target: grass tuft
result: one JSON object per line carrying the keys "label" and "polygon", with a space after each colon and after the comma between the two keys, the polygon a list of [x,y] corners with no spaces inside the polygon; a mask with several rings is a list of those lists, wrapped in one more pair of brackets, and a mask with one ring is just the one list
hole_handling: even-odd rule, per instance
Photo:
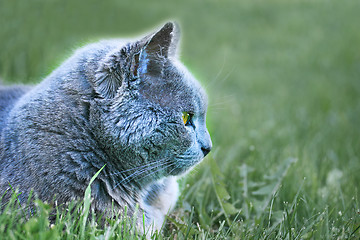
{"label": "grass tuft", "polygon": [[[207,123],[215,147],[209,157],[187,177],[180,181],[183,190],[175,210],[169,216],[162,233],[155,233],[150,239],[360,239],[359,193],[360,171],[360,80],[359,23],[360,2],[355,0],[284,1],[280,0],[256,1],[213,0],[203,1],[184,0],[180,2],[164,1],[128,1],[107,0],[100,3],[93,0],[83,1],[61,0],[11,1],[0,1],[0,43],[0,74],[4,83],[37,83],[58,66],[76,47],[103,37],[137,36],[170,19],[179,21],[182,28],[181,59],[205,86],[209,96]],[[143,235],[135,230],[130,219],[120,216],[108,220],[104,227],[98,221],[101,217],[86,209],[90,200],[85,197],[83,203],[72,202],[64,210],[36,200],[36,213],[20,207],[15,192],[9,202],[1,202],[0,225],[0,239],[143,239]],[[53,224],[49,218],[56,218]]]}

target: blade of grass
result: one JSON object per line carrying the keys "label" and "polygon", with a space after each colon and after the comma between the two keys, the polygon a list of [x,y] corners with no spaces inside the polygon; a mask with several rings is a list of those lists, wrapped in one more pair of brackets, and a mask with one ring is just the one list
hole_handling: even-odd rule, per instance
{"label": "blade of grass", "polygon": [[230,215],[238,213],[239,211],[240,210],[236,209],[234,205],[228,202],[230,200],[230,196],[225,186],[224,179],[225,179],[218,166],[213,158],[210,158],[209,161],[211,169],[211,173],[213,184],[217,198],[222,210],[228,224],[228,226],[232,226],[232,222],[230,219]]}
{"label": "blade of grass", "polygon": [[81,223],[82,221],[80,232],[80,239],[83,240],[85,236],[85,229],[91,203],[91,185],[106,165],[104,165],[91,179],[85,192],[84,197],[83,214],[82,212]]}

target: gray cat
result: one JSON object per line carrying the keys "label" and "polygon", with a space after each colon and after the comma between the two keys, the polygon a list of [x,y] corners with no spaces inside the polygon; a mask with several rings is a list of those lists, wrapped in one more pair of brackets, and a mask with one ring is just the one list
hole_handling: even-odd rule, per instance
{"label": "gray cat", "polygon": [[[113,204],[120,213],[127,205],[128,213],[132,214],[137,204],[144,213],[147,227],[154,224],[157,230],[161,227],[166,213],[175,205],[178,195],[177,176],[185,173],[204,158],[211,151],[212,144],[205,122],[207,103],[206,94],[197,81],[176,58],[176,50],[179,37],[178,26],[173,23],[167,23],[158,31],[137,41],[115,40],[104,41],[86,46],[80,49],[38,85],[33,87],[0,87],[0,194],[9,189],[9,184],[21,192],[20,200],[26,200],[31,189],[42,200],[51,202],[54,198],[59,203],[66,203],[74,199],[82,199],[90,179],[101,167],[106,166],[92,185],[92,207],[97,211],[108,213]],[[142,220],[140,216],[137,224],[142,225]]]}

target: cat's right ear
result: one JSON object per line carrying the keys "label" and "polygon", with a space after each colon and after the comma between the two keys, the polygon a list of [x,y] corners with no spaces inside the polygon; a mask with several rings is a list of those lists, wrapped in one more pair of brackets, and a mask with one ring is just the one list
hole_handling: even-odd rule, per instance
{"label": "cat's right ear", "polygon": [[136,64],[136,72],[134,72],[135,75],[146,74],[150,74],[154,75],[159,74],[162,70],[163,66],[162,65],[166,59],[175,57],[180,36],[180,32],[178,24],[174,22],[168,22],[158,31],[146,37],[140,41],[141,49],[137,58],[135,62]]}
{"label": "cat's right ear", "polygon": [[180,34],[178,25],[173,22],[168,22],[158,31],[145,37],[141,40],[133,44],[127,45],[108,54],[100,63],[99,67],[96,71],[94,85],[95,90],[102,98],[109,99],[115,97],[125,78],[126,79],[136,79],[142,74],[158,75],[162,74],[164,61],[169,58],[175,57]]}
{"label": "cat's right ear", "polygon": [[175,56],[180,36],[180,33],[178,24],[174,22],[168,22],[158,31],[147,37],[149,38],[143,48],[147,55],[154,58],[170,58]]}

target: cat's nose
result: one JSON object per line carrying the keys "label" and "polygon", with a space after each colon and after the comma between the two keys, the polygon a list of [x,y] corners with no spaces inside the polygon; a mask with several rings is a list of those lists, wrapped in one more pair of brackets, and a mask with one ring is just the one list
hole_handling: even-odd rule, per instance
{"label": "cat's nose", "polygon": [[211,138],[208,131],[206,129],[205,132],[204,132],[202,140],[200,144],[202,152],[203,152],[204,157],[211,151],[212,147],[212,143]]}
{"label": "cat's nose", "polygon": [[204,157],[211,151],[211,147],[205,147],[207,148],[202,147],[201,149],[204,155]]}

